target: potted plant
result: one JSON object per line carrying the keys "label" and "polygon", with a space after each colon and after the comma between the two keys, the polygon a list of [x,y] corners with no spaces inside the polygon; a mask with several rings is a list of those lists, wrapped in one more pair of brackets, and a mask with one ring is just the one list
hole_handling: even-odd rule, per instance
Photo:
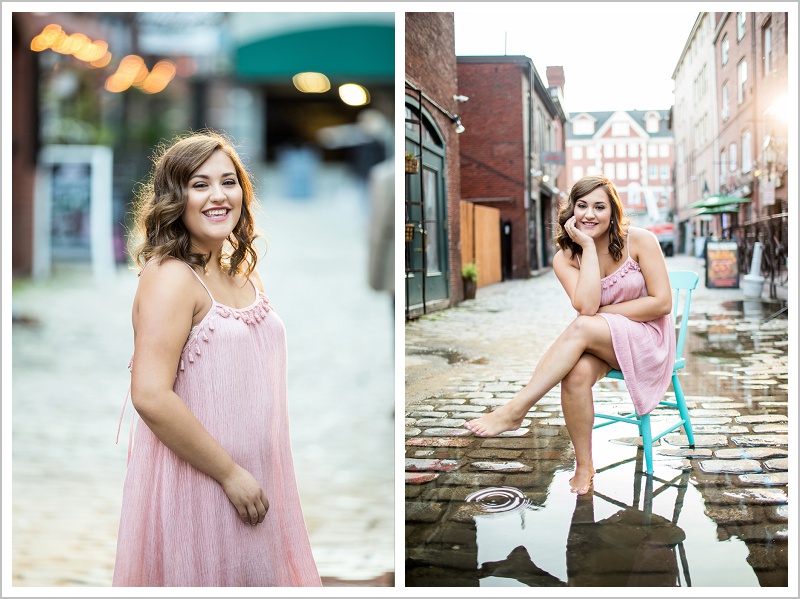
{"label": "potted plant", "polygon": [[465,299],[475,299],[476,295],[478,276],[477,266],[474,262],[470,262],[462,267],[462,278],[464,286],[464,295]]}
{"label": "potted plant", "polygon": [[419,168],[419,163],[417,158],[410,152],[405,153],[405,172],[413,174],[418,172]]}

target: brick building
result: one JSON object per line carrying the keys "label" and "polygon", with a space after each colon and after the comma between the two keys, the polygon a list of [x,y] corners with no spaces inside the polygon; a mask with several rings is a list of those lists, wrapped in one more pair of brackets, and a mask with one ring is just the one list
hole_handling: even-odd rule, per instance
{"label": "brick building", "polygon": [[539,273],[550,266],[553,254],[552,233],[561,191],[559,187],[563,169],[564,134],[563,129],[566,119],[562,104],[564,75],[561,67],[551,67],[547,73],[553,77],[553,87],[545,86],[530,58],[523,56],[458,56],[458,93],[469,98],[459,112],[466,130],[461,137],[461,192],[465,200],[498,208],[501,214],[503,253],[502,257],[504,278],[526,278]]}
{"label": "brick building", "polygon": [[405,219],[412,229],[412,238],[406,242],[406,269],[405,280],[406,316],[411,319],[424,313],[456,305],[464,299],[461,271],[460,233],[460,198],[459,137],[460,123],[456,112],[462,105],[454,98],[458,94],[453,13],[405,13],[405,150],[419,160],[418,172],[405,174]]}
{"label": "brick building", "polygon": [[[717,13],[714,43],[717,74],[717,97],[719,108],[718,132],[720,192],[749,198],[753,201],[744,207],[739,220],[749,221],[769,214],[786,210],[787,191],[784,178],[787,160],[788,130],[788,13],[739,13]],[[769,166],[763,150],[771,144],[774,159]]]}
{"label": "brick building", "polygon": [[665,252],[670,255],[674,250],[674,231],[672,220],[673,192],[674,140],[670,125],[670,110],[633,110],[571,113],[567,130],[567,174],[566,187],[570,189],[574,182],[586,175],[604,175],[614,182],[626,211],[633,224],[651,229],[658,237]]}

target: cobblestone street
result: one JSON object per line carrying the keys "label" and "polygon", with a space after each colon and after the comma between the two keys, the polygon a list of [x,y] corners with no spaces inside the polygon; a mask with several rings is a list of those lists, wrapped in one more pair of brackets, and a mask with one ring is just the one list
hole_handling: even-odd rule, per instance
{"label": "cobblestone street", "polygon": [[[479,289],[477,298],[454,308],[406,323],[406,585],[414,586],[616,586],[626,562],[608,556],[626,554],[641,586],[655,586],[667,579],[688,586],[786,586],[788,578],[787,549],[789,538],[788,330],[786,317],[775,317],[781,303],[745,298],[741,289],[706,289],[702,263],[693,257],[666,258],[669,270],[695,270],[701,277],[693,298],[686,349],[687,365],[680,375],[695,430],[695,449],[691,449],[682,431],[667,435],[655,448],[654,482],[641,481],[641,456],[634,426],[617,424],[594,431],[595,491],[580,499],[565,490],[575,462],[561,411],[558,386],[545,396],[528,414],[520,430],[483,440],[463,428],[463,423],[508,401],[527,383],[540,356],[575,315],[554,273],[523,281],[511,281]],[[606,380],[595,386],[595,402],[607,411],[624,409],[630,402],[622,382]],[[657,538],[660,530],[676,557],[656,560],[644,553],[639,540]],[[653,415],[654,425],[670,412],[660,407]],[[643,512],[652,524],[643,527]],[[627,533],[618,533],[624,520]]]}
{"label": "cobblestone street", "polygon": [[[275,192],[279,182],[268,172],[259,182],[264,192],[259,222],[270,248],[258,267],[272,305],[286,325],[289,350],[289,402],[292,444],[299,489],[314,556],[325,586],[391,586],[394,572],[394,366],[391,301],[387,294],[367,287],[366,207],[353,184],[343,173],[332,173],[324,183],[325,195],[301,200],[285,199]],[[22,587],[56,586],[102,587],[111,585],[131,414],[129,405],[117,446],[114,439],[129,380],[127,366],[133,347],[130,313],[137,280],[135,272],[121,267],[111,281],[95,282],[86,269],[61,269],[48,280],[15,282],[13,298],[11,449],[13,456],[11,525],[12,545],[10,584]]]}

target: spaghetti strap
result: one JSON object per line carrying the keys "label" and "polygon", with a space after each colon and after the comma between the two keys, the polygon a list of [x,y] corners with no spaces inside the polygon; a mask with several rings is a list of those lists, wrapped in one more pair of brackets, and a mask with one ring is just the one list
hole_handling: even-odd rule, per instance
{"label": "spaghetti strap", "polygon": [[205,289],[211,299],[212,303],[216,303],[210,291],[202,279],[192,267],[186,261],[181,263],[185,264]]}

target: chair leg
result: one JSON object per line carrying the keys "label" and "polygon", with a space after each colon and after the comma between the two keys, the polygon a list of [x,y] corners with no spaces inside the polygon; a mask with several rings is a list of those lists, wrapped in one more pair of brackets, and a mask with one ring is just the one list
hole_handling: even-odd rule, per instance
{"label": "chair leg", "polygon": [[673,372],[672,379],[673,387],[675,394],[676,401],[681,417],[684,422],[684,427],[690,447],[694,449],[695,445],[691,422],[686,404],[684,395],[677,374]]}
{"label": "chair leg", "polygon": [[650,418],[651,415],[647,414],[639,417],[639,427],[642,440],[645,459],[646,473],[651,476],[653,472],[652,440],[652,436]]}

